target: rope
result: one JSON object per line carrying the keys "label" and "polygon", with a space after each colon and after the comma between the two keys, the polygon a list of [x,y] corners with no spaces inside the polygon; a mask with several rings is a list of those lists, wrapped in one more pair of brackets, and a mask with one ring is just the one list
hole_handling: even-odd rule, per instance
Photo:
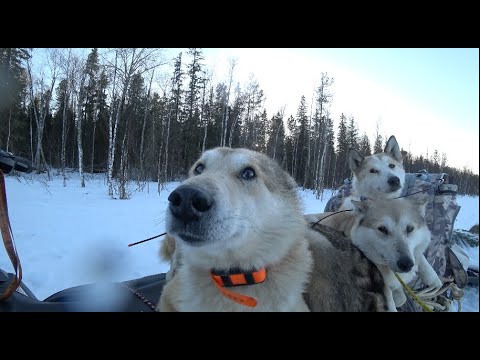
{"label": "rope", "polygon": [[422,309],[423,309],[428,312],[434,312],[416,295],[401,278],[395,271],[394,273],[395,275],[404,288],[414,301],[418,303]]}

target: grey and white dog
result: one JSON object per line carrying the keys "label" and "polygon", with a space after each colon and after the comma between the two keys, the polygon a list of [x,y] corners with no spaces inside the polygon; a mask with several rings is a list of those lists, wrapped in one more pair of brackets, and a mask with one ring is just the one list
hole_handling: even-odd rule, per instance
{"label": "grey and white dog", "polygon": [[369,156],[364,156],[354,149],[350,149],[348,155],[348,161],[350,169],[353,173],[352,194],[343,201],[340,210],[348,209],[353,210],[354,208],[350,200],[359,200],[365,198],[375,199],[382,198],[387,198],[391,199],[400,196],[405,182],[405,171],[403,165],[403,158],[398,144],[396,139],[393,135],[388,139],[383,152],[374,154]]}
{"label": "grey and white dog", "polygon": [[435,271],[425,258],[424,253],[430,243],[431,235],[425,220],[425,209],[428,198],[421,196],[394,199],[375,199],[360,201],[351,201],[355,208],[353,225],[350,232],[352,241],[370,260],[376,264],[392,293],[387,292],[389,311],[404,305],[406,298],[405,293],[401,284],[393,272],[397,273],[405,283],[412,285],[417,276],[426,286],[441,287],[442,282]]}

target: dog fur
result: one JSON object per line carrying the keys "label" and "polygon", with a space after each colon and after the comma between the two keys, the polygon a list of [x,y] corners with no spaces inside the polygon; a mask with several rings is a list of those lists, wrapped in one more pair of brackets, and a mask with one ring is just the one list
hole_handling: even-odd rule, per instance
{"label": "dog fur", "polygon": [[411,286],[417,277],[427,286],[441,287],[442,283],[435,271],[425,258],[424,253],[430,242],[431,236],[425,220],[425,209],[427,201],[427,197],[417,196],[397,199],[381,199],[358,201],[351,201],[355,208],[354,213],[354,221],[351,231],[351,240],[370,260],[376,264],[391,292],[387,293],[389,309],[401,307],[405,302],[406,297],[401,284],[393,273],[397,272],[404,282]]}
{"label": "dog fur", "polygon": [[310,247],[314,260],[314,265],[311,278],[304,296],[309,309],[314,312],[381,312],[388,311],[387,301],[388,289],[379,270],[369,259],[365,257],[359,249],[352,244],[351,240],[332,228],[319,224],[312,223],[309,238]]}
{"label": "dog fur", "polygon": [[[170,195],[166,221],[168,235],[162,242],[160,254],[163,259],[172,262],[158,306],[159,311],[386,311],[385,282],[374,264],[366,258],[344,237],[339,233],[315,231],[308,226],[302,211],[296,184],[289,174],[282,170],[274,160],[262,154],[244,149],[218,148],[205,152],[189,171],[189,178]],[[235,303],[221,295],[209,275],[211,268],[227,269],[232,267],[253,268],[267,267],[267,277],[264,283],[230,288],[236,292],[255,297],[259,301],[256,309]],[[189,208],[179,209],[190,191],[200,191],[205,201],[197,201],[201,211]],[[247,178],[252,175],[251,170],[255,173],[255,178]]]}
{"label": "dog fur", "polygon": [[[205,152],[190,169],[188,179],[170,194],[166,220],[166,226],[169,236],[163,241],[161,253],[163,257],[176,262],[162,293],[159,304],[159,311],[309,311],[302,296],[308,281],[312,266],[312,258],[305,232],[306,226],[295,182],[274,160],[262,154],[245,149],[216,148]],[[268,270],[264,283],[231,287],[232,291],[256,298],[259,304],[253,308],[239,304],[225,297],[220,293],[210,275],[211,269],[259,269],[264,267]]]}

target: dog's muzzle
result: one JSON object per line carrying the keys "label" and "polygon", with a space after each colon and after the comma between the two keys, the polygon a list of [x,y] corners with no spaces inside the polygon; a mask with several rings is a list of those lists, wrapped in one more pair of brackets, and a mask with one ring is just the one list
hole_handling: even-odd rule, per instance
{"label": "dog's muzzle", "polygon": [[405,256],[402,256],[398,259],[397,264],[397,265],[401,272],[408,272],[413,268],[414,264],[414,263],[409,257]]}
{"label": "dog's muzzle", "polygon": [[396,176],[392,176],[388,178],[387,182],[393,191],[398,190],[400,187],[400,179]]}
{"label": "dog's muzzle", "polygon": [[170,202],[169,207],[172,215],[177,219],[181,221],[186,225],[192,222],[197,221],[210,209],[213,203],[213,199],[210,194],[200,188],[190,185],[181,185],[169,195],[168,200]]}

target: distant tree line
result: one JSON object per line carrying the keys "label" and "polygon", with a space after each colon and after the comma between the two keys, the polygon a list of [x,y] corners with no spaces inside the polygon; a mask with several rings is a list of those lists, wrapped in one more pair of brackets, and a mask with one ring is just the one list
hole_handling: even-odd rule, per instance
{"label": "distant tree line", "polygon": [[[300,98],[296,114],[286,118],[284,108],[268,115],[264,107],[265,94],[253,76],[243,85],[235,81],[236,59],[230,59],[228,78],[221,82],[214,82],[212,72],[206,66],[202,49],[193,48],[168,61],[162,49],[119,48],[115,49],[92,49],[81,55],[77,49],[44,49],[0,48],[0,148],[31,159],[37,172],[59,171],[66,181],[68,168],[79,170],[82,187],[86,173],[106,172],[109,195],[128,199],[132,182],[157,181],[159,192],[166,182],[183,179],[189,167],[203,150],[218,146],[245,147],[265,153],[274,158],[306,189],[312,189],[319,198],[325,188],[336,188],[351,175],[347,161],[348,148],[352,147],[367,155],[383,150],[388,136],[381,136],[378,124],[372,145],[365,131],[361,133],[354,117],[340,116],[338,128],[334,129],[328,106],[333,100],[330,90],[334,80],[323,72],[309,107],[305,95]],[[466,168],[460,170],[447,166],[446,154],[439,154],[436,149],[430,157],[416,156],[402,149],[405,171],[414,172],[424,169],[430,172],[448,172],[451,182],[458,185],[460,194],[479,195],[479,176]],[[173,68],[168,74],[165,70],[168,64]]]}

